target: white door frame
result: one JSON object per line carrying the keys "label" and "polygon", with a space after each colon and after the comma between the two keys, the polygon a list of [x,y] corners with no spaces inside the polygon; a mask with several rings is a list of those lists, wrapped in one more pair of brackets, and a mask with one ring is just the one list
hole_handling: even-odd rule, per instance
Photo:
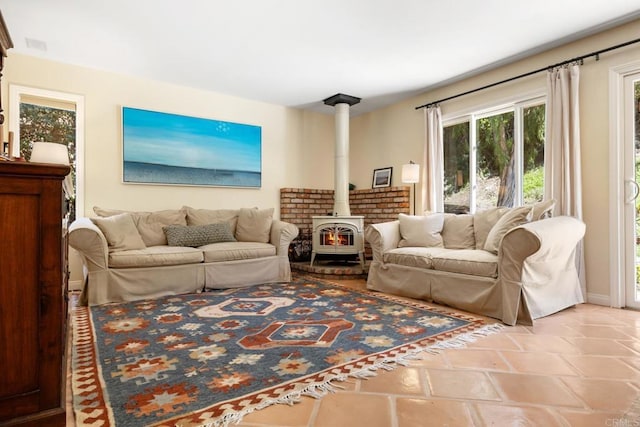
{"label": "white door frame", "polygon": [[14,153],[10,153],[15,156],[19,155],[20,140],[19,131],[20,100],[22,95],[26,95],[55,100],[60,100],[75,104],[76,122],[75,142],[76,156],[76,181],[75,185],[76,199],[76,218],[84,217],[84,132],[85,114],[84,95],[73,94],[19,85],[9,84],[9,131],[14,131]]}
{"label": "white door frame", "polygon": [[609,111],[610,117],[609,148],[609,191],[610,195],[609,212],[610,221],[609,228],[609,239],[610,293],[609,306],[618,308],[626,307],[626,284],[629,279],[625,256],[625,210],[620,208],[629,190],[625,184],[625,134],[624,83],[626,77],[640,72],[640,61],[635,61],[630,63],[614,67],[609,70]]}

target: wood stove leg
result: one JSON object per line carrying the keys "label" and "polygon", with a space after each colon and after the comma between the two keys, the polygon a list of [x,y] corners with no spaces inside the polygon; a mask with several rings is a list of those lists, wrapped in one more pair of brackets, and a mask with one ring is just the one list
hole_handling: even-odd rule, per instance
{"label": "wood stove leg", "polygon": [[365,266],[365,258],[364,251],[359,251],[358,254],[361,266],[364,270]]}
{"label": "wood stove leg", "polygon": [[311,257],[310,266],[313,266],[314,260],[316,255],[316,251],[312,251]]}

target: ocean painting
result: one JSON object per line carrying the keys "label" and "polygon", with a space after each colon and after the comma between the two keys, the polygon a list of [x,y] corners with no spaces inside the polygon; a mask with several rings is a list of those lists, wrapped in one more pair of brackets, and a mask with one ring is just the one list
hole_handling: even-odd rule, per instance
{"label": "ocean painting", "polygon": [[122,107],[123,129],[123,182],[130,183],[246,187],[261,187],[261,127],[257,126],[157,112],[127,107]]}

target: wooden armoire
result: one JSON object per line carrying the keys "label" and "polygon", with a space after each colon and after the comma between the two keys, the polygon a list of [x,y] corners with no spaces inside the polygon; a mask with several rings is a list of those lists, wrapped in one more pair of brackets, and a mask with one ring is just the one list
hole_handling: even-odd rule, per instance
{"label": "wooden armoire", "polygon": [[67,211],[62,186],[63,179],[70,171],[69,166],[0,160],[0,426],[65,426],[65,359],[68,269],[67,264]]}

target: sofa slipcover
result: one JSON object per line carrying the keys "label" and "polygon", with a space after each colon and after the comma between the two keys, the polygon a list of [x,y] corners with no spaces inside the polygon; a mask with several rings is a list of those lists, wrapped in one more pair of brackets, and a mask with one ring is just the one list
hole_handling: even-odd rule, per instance
{"label": "sofa slipcover", "polygon": [[[398,247],[402,239],[399,220],[370,225],[365,230],[365,237],[371,246],[373,255],[367,280],[368,289],[435,302],[501,320],[507,325],[532,324],[533,320],[584,302],[575,262],[576,246],[585,234],[585,224],[573,217],[561,216],[536,220],[513,227],[500,239],[496,254],[483,249],[492,226],[508,211],[495,211],[480,214],[477,231],[469,226],[474,222],[474,215],[462,215],[444,214],[443,247]],[[471,231],[475,236],[469,237]]]}
{"label": "sofa slipcover", "polygon": [[[195,209],[190,207],[154,212],[131,212],[97,208],[93,210],[104,219],[114,217],[115,221],[104,221],[87,218],[79,218],[69,227],[69,245],[80,253],[83,263],[84,285],[80,303],[91,305],[159,297],[169,295],[199,292],[207,288],[223,288],[254,285],[263,283],[286,282],[292,280],[288,254],[289,243],[298,235],[298,229],[295,225],[271,218],[273,209]],[[169,246],[162,230],[166,227],[177,226],[197,226],[226,222],[233,234],[240,226],[241,232],[240,241],[213,243],[197,247],[181,246]],[[122,239],[113,225],[122,222],[129,228],[132,220],[146,245],[140,249],[138,239],[133,239],[136,249],[122,250],[110,243],[97,223],[102,224],[120,244]],[[251,236],[255,231],[255,241],[251,241]],[[122,221],[121,215],[131,218]],[[136,233],[127,228],[128,233]]]}

